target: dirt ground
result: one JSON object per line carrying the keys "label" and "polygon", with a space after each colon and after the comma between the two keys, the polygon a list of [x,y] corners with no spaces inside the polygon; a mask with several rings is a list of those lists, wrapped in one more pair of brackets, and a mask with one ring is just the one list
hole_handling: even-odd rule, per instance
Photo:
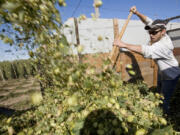
{"label": "dirt ground", "polygon": [[11,111],[14,110],[14,111],[19,110],[23,110],[28,109],[31,105],[30,99],[31,95],[31,93],[35,92],[40,90],[40,86],[37,80],[31,77],[32,78],[24,79],[20,79],[8,80],[3,82],[2,80],[0,83],[0,113],[5,113],[11,110]]}

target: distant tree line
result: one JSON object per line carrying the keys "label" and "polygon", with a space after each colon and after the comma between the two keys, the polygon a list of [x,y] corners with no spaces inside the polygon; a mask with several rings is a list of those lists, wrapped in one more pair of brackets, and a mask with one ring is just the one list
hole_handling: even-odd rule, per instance
{"label": "distant tree line", "polygon": [[11,79],[26,78],[26,79],[31,76],[35,76],[36,74],[36,67],[30,59],[26,59],[28,60],[20,60],[10,61],[6,61],[0,62],[0,81],[5,81]]}

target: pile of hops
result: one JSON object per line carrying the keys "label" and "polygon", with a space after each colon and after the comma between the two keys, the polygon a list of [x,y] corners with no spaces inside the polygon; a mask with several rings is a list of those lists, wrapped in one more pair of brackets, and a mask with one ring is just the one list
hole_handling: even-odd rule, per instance
{"label": "pile of hops", "polygon": [[1,125],[3,127],[0,131],[3,133],[10,132],[18,133],[22,135],[29,134],[57,134],[70,135],[68,134],[77,135],[86,135],[90,134],[105,135],[113,134],[118,135],[126,135],[132,134],[141,135],[150,134],[154,129],[158,129],[166,126],[167,124],[166,120],[162,116],[162,112],[158,105],[162,103],[161,99],[161,95],[152,93],[147,87],[146,85],[140,82],[136,84],[124,83],[122,81],[118,75],[109,70],[99,73],[91,72],[94,70],[85,68],[87,66],[78,65],[69,71],[67,76],[65,85],[57,84],[52,88],[46,89],[45,96],[39,107],[38,105],[35,110],[29,111],[20,116],[13,117],[9,120],[5,118],[2,120]]}

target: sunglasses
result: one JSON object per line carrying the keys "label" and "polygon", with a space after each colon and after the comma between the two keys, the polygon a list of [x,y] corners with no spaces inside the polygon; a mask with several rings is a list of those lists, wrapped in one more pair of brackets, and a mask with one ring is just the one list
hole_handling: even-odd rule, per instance
{"label": "sunglasses", "polygon": [[155,35],[161,31],[162,30],[157,30],[159,31],[148,31],[150,35]]}

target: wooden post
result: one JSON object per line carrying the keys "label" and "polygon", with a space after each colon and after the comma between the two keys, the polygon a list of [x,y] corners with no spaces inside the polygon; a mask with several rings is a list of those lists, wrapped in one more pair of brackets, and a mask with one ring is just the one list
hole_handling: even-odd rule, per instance
{"label": "wooden post", "polygon": [[[119,35],[119,24],[118,24],[118,19],[113,19],[113,30],[114,30],[114,39],[117,39]],[[112,67],[115,68],[117,62],[118,63],[117,59],[118,59],[118,56],[116,58],[115,62],[114,61]],[[119,49],[118,52],[115,53],[119,53]],[[113,47],[114,47],[114,46]],[[117,54],[118,55],[118,54]]]}
{"label": "wooden post", "polygon": [[[117,72],[121,72],[121,77],[124,78],[125,74],[125,68],[124,63],[121,62],[125,62],[125,58],[124,55],[125,57],[124,53],[120,52],[118,48],[118,54],[114,63],[113,62],[113,67],[114,69],[116,65],[116,70]],[[119,35],[119,28],[118,19],[113,19],[113,25],[114,35],[114,39],[117,39]]]}
{"label": "wooden post", "polygon": [[[76,38],[76,42],[77,42],[76,46],[77,48],[80,44],[79,32],[78,27],[77,18],[74,18],[75,30]],[[82,61],[82,56],[78,51],[78,55],[79,63],[83,62]]]}
{"label": "wooden post", "polygon": [[15,75],[15,79],[17,79],[17,74],[14,67],[13,63],[10,65],[12,65],[13,71]]}
{"label": "wooden post", "polygon": [[119,30],[118,19],[114,18],[116,19],[113,19],[113,25],[114,35],[114,39],[117,39],[118,38]]}
{"label": "wooden post", "polygon": [[0,69],[1,74],[3,82],[5,82],[5,78],[4,78],[2,70]]}

